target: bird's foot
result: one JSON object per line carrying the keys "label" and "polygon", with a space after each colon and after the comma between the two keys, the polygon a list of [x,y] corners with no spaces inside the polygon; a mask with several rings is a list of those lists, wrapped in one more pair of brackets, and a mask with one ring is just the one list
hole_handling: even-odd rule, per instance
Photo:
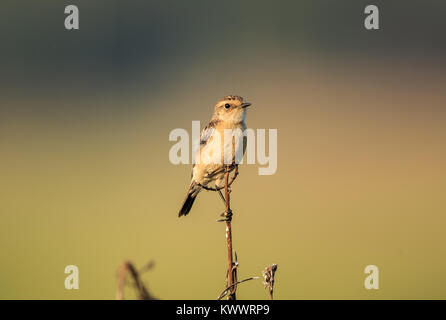
{"label": "bird's foot", "polygon": [[232,210],[227,211],[229,212],[223,212],[220,216],[224,218],[222,219],[218,219],[217,222],[230,222],[232,221],[232,217],[233,215]]}

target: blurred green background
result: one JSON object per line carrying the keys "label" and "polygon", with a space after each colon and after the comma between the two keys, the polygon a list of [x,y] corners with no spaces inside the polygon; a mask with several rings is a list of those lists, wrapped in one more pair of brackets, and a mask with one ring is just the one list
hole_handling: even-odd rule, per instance
{"label": "blurred green background", "polygon": [[[142,275],[152,294],[163,299],[215,299],[224,287],[226,260],[224,225],[214,222],[224,207],[215,193],[202,192],[188,217],[176,217],[190,179],[190,165],[173,166],[169,161],[169,132],[175,128],[191,129],[191,120],[209,121],[214,103],[226,94],[239,94],[254,104],[248,115],[249,128],[278,128],[278,170],[274,176],[258,176],[258,165],[243,165],[232,192],[234,247],[239,255],[239,278],[259,275],[268,264],[278,263],[275,296],[280,299],[446,299],[445,211],[446,207],[446,117],[445,4],[438,1],[373,1],[380,9],[380,31],[366,31],[363,25],[366,1],[102,1],[2,1],[0,8],[0,299],[113,299],[116,294],[116,271],[126,258],[140,267],[153,258],[156,267]],[[237,292],[240,299],[268,299],[260,280],[244,283]],[[80,31],[64,30],[64,7],[70,3],[80,7]],[[80,289],[69,291],[64,288],[64,268],[71,263],[80,267]],[[380,269],[380,290],[364,290],[364,268],[371,263]]]}

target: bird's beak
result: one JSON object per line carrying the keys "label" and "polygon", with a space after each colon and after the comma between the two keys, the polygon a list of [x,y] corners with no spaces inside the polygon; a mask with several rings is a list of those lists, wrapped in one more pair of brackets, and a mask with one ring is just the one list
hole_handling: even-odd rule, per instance
{"label": "bird's beak", "polygon": [[242,106],[240,107],[245,108],[251,106],[251,103],[247,102],[240,105]]}

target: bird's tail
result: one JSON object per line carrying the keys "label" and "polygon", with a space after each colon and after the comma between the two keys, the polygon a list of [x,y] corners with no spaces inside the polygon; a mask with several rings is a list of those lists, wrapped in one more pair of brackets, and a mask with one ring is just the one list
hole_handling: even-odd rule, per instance
{"label": "bird's tail", "polygon": [[178,215],[179,217],[184,216],[185,216],[189,213],[196,198],[198,194],[201,190],[201,186],[194,182],[192,182],[188,190],[186,197],[180,210]]}

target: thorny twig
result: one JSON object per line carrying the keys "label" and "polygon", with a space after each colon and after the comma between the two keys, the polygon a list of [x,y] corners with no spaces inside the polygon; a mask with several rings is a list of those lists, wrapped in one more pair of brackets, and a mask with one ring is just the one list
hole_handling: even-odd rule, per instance
{"label": "thorny twig", "polygon": [[[226,287],[216,300],[220,300],[227,295],[228,300],[236,300],[236,293],[237,285],[246,281],[260,278],[258,277],[252,277],[241,281],[237,281],[237,273],[238,263],[237,254],[235,251],[235,260],[233,259],[232,236],[232,229],[231,225],[232,217],[232,211],[230,208],[230,192],[229,188],[238,175],[238,165],[235,165],[235,171],[231,180],[229,180],[229,176],[232,166],[225,166],[225,182],[224,187],[219,187],[211,188],[202,186],[205,190],[214,191],[218,191],[225,204],[226,209],[223,215],[224,219],[216,220],[222,222],[226,222],[226,235],[228,254],[228,267],[226,275]],[[265,269],[263,273],[265,287],[269,290],[271,301],[273,298],[274,274],[277,269],[277,265],[273,264]],[[220,190],[224,188],[225,192],[224,197]]]}
{"label": "thorny twig", "polygon": [[273,300],[273,295],[274,283],[275,279],[274,277],[277,270],[277,266],[276,264],[272,264],[272,265],[268,267],[262,272],[264,279],[264,284],[266,289],[268,289],[270,295],[270,299]]}
{"label": "thorny twig", "polygon": [[231,288],[228,296],[228,300],[236,300],[236,292],[237,272],[237,265],[234,264],[233,259],[232,234],[232,229],[231,225],[232,217],[232,212],[230,208],[229,180],[230,169],[228,165],[225,171],[225,192],[226,208],[225,212],[226,218],[226,234],[228,257],[228,286]]}
{"label": "thorny twig", "polygon": [[[230,293],[228,296],[228,300],[235,300],[236,298],[237,269],[238,264],[236,260],[235,263],[233,259],[232,236],[232,230],[231,226],[232,216],[232,211],[230,208],[230,192],[229,188],[235,180],[239,173],[237,164],[225,166],[225,181],[224,186],[220,187],[211,188],[211,187],[202,186],[204,190],[213,191],[218,191],[222,197],[225,202],[225,211],[223,215],[224,219],[217,220],[217,221],[226,223],[226,230],[227,250],[228,260],[227,283],[227,287],[230,288]],[[230,171],[234,168],[235,169],[234,174],[230,180],[229,179]],[[224,188],[225,192],[224,198],[220,191],[220,190]]]}

